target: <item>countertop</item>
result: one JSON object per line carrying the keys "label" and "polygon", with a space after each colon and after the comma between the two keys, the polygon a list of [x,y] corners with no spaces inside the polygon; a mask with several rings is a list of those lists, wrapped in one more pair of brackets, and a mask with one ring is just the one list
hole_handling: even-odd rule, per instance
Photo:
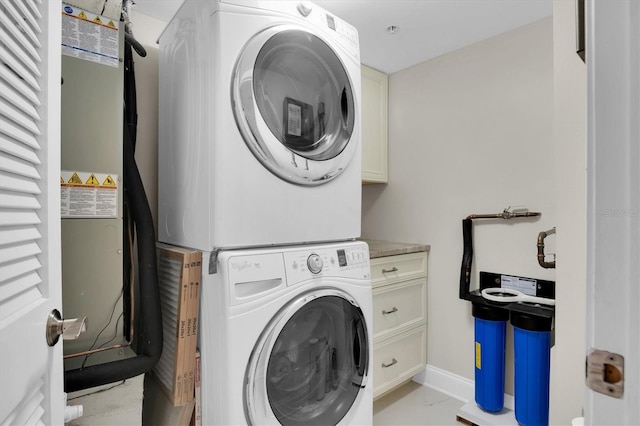
{"label": "countertop", "polygon": [[394,242],[378,240],[373,240],[361,239],[369,245],[369,251],[371,259],[380,257],[404,254],[427,251],[428,252],[431,246],[417,243],[410,243]]}

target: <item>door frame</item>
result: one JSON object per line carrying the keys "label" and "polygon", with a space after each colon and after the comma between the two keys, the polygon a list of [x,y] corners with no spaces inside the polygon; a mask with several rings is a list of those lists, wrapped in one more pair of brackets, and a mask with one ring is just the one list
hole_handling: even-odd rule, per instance
{"label": "door frame", "polygon": [[640,255],[640,115],[640,4],[635,0],[605,2],[597,0],[587,0],[586,8],[587,24],[587,235],[587,295],[586,318],[586,354],[598,349],[624,356],[624,392],[621,398],[615,398],[587,389],[585,397],[585,419],[587,424],[638,424],[640,420],[640,342],[638,335],[640,328],[640,268],[637,263]]}

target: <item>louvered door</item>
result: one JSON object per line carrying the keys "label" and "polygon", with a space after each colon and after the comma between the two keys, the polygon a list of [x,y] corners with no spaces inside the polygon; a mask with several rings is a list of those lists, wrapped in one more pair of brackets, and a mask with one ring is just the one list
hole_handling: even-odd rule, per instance
{"label": "louvered door", "polygon": [[64,408],[63,387],[62,344],[48,347],[45,334],[47,318],[52,310],[61,308],[60,225],[60,39],[61,3],[56,0],[0,0],[0,384],[0,424],[62,424]]}

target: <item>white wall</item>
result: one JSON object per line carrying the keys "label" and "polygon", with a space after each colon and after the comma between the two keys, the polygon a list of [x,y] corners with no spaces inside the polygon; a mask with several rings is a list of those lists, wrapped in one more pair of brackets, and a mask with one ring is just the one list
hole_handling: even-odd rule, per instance
{"label": "white wall", "polygon": [[133,53],[136,75],[138,126],[136,150],[136,160],[145,188],[157,230],[157,154],[158,136],[157,132],[158,126],[158,46],[156,42],[167,23],[149,16],[134,11],[131,18],[133,25],[133,33],[135,37],[145,48],[147,56],[143,58]]}
{"label": "white wall", "polygon": [[[536,259],[536,239],[539,232],[556,225],[555,163],[553,159],[553,56],[552,19],[548,18],[390,75],[389,82],[389,185],[368,185],[363,188],[363,236],[370,238],[430,244],[428,302],[428,364],[472,380],[474,372],[473,322],[469,302],[458,300],[458,288],[462,251],[461,220],[471,213],[499,213],[505,207],[522,205],[544,214],[539,220],[474,222],[474,271],[472,285],[476,285],[479,270],[554,280],[554,271],[541,268]],[[512,394],[512,355],[508,355],[507,391]]]}

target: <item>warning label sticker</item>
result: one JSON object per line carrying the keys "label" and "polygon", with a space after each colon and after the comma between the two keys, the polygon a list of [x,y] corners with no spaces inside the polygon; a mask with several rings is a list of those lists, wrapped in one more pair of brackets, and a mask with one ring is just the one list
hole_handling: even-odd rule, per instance
{"label": "warning label sticker", "polygon": [[63,218],[74,217],[88,217],[113,218],[118,217],[118,195],[119,187],[117,174],[93,173],[89,172],[69,171],[61,171],[61,215]]}
{"label": "warning label sticker", "polygon": [[119,67],[118,49],[119,31],[116,25],[107,17],[96,14],[62,3],[62,54],[114,67]]}

